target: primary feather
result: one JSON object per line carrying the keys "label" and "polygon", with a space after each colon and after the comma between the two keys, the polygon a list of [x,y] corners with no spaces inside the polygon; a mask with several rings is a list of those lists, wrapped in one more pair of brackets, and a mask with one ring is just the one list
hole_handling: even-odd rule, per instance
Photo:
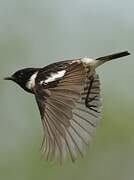
{"label": "primary feather", "polygon": [[[84,151],[85,145],[90,143],[91,137],[93,134],[100,118],[100,109],[101,105],[100,100],[100,85],[98,76],[96,73],[90,74],[90,72],[83,63],[79,60],[67,63],[69,65],[65,67],[66,72],[63,77],[55,81],[55,86],[48,83],[44,89],[40,88],[40,85],[37,85],[35,89],[35,95],[40,111],[42,119],[44,130],[44,137],[42,145],[42,153],[44,157],[48,160],[57,160],[63,162],[67,152],[70,154],[72,161],[75,161],[79,152],[82,156]],[[49,93],[45,92],[49,90]],[[46,96],[47,93],[50,96]]]}

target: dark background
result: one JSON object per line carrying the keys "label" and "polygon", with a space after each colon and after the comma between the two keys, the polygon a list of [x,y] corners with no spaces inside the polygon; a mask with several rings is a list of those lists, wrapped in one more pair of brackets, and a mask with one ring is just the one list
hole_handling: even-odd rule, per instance
{"label": "dark background", "polygon": [[[128,0],[124,1],[120,0],[42,0],[0,0],[0,179],[3,180],[61,180],[73,179],[82,180],[133,180],[134,176],[134,79],[134,33],[134,0]],[[43,132],[40,118],[35,100],[33,96],[26,93],[19,87],[12,83],[3,81],[3,77],[11,74],[17,70],[26,67],[42,67],[50,63],[60,60],[86,56],[91,57],[97,57],[124,50],[130,51],[132,55],[106,64],[97,70],[100,76],[102,84],[103,108],[102,121],[97,131],[93,141],[88,149],[84,159],[80,159],[74,164],[67,160],[61,168],[59,165],[50,163],[40,160],[40,154],[39,149],[42,139]]]}

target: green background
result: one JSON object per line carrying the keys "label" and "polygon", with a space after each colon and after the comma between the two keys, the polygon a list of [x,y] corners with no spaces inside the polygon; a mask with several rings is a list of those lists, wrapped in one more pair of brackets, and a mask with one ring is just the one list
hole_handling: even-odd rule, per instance
{"label": "green background", "polygon": [[[69,179],[86,180],[134,180],[134,79],[134,34],[134,0],[128,0],[125,1],[119,0],[37,0],[0,0],[0,180],[65,180]],[[73,165],[70,161],[66,161],[63,166],[46,162],[40,159],[40,155],[39,148],[42,140],[43,132],[40,118],[35,100],[33,96],[25,92],[18,86],[10,82],[3,81],[3,77],[11,74],[17,70],[26,67],[42,67],[50,63],[61,60],[85,56],[92,57],[97,57],[124,50],[129,50],[132,55],[106,64],[98,69],[102,85],[103,107],[102,121],[91,144],[87,149],[84,159],[80,158]]]}

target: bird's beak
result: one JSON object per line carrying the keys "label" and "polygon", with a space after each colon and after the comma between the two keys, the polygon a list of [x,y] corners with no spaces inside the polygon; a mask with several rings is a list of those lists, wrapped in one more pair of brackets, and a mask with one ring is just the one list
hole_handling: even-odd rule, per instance
{"label": "bird's beak", "polygon": [[9,77],[5,77],[4,80],[12,80],[13,82],[14,78],[13,76]]}

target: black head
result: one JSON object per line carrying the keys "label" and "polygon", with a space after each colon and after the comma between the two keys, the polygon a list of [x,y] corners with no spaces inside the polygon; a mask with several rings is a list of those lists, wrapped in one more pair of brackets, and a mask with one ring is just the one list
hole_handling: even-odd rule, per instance
{"label": "black head", "polygon": [[24,68],[26,69],[22,69],[17,71],[10,77],[3,78],[6,80],[11,80],[15,82],[25,90],[29,92],[31,92],[31,90],[27,88],[27,83],[29,80],[31,76],[39,70],[38,68]]}

